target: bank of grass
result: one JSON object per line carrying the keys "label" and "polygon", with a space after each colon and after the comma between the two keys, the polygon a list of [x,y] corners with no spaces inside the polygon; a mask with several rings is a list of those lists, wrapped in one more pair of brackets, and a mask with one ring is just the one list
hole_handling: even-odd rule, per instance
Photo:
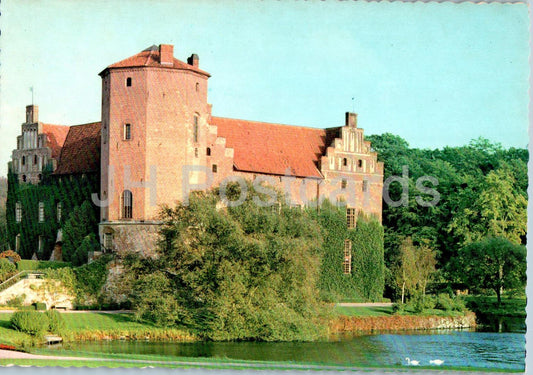
{"label": "bank of grass", "polygon": [[[107,340],[120,339],[138,339],[161,340],[184,341],[194,341],[197,339],[195,335],[184,329],[178,328],[167,328],[159,327],[146,323],[138,322],[134,320],[133,314],[129,313],[110,314],[102,313],[94,313],[61,313],[66,325],[60,334],[63,338],[65,342],[74,341]],[[36,338],[26,334],[17,331],[11,328],[10,321],[12,313],[0,313],[0,343],[2,343],[24,348],[30,347],[42,342],[42,338]]]}
{"label": "bank of grass", "polygon": [[[394,314],[393,307],[391,306],[380,307],[376,306],[335,306],[335,312],[338,316],[361,317],[371,317],[390,316]],[[403,312],[399,312],[395,314],[402,315],[427,316],[456,317],[457,316],[463,316],[466,312],[452,311],[448,311],[436,309],[427,309],[422,312],[416,312],[407,308]]]}

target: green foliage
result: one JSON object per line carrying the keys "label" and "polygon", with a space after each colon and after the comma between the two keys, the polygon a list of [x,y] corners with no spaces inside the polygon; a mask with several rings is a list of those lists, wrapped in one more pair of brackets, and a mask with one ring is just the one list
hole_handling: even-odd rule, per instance
{"label": "green foliage", "polygon": [[33,305],[37,311],[45,311],[47,308],[46,304],[41,302],[34,302]]}
{"label": "green foliage", "polygon": [[[75,265],[86,263],[87,257],[87,252],[95,248],[94,243],[97,224],[97,219],[92,204],[85,200],[82,205],[74,209],[64,226],[63,233],[63,257],[65,261],[71,261]],[[88,236],[90,237],[85,243],[83,249],[80,249],[84,241]],[[93,234],[94,238],[89,236],[90,234]]]}
{"label": "green foliage", "polygon": [[501,295],[504,289],[509,290],[525,287],[526,278],[526,250],[524,245],[517,245],[504,238],[488,238],[481,241],[470,244],[461,249],[458,255],[452,261],[449,266],[451,274],[458,280],[468,285],[471,290],[478,291],[485,289],[493,290],[496,294],[498,299],[498,303],[501,303]]}
{"label": "green foliage", "polygon": [[88,263],[88,254],[100,250],[100,245],[98,239],[94,233],[90,233],[89,235],[85,237],[80,245],[76,250],[71,258],[72,264],[75,266],[79,266]]}
{"label": "green foliage", "polygon": [[14,275],[16,272],[16,266],[7,259],[5,258],[1,258],[0,261],[0,283],[6,280],[10,277]]}
{"label": "green foliage", "polygon": [[56,310],[49,310],[44,314],[47,316],[49,325],[48,328],[49,331],[56,334],[60,334],[63,330],[65,327],[65,322],[62,315]]}
{"label": "green foliage", "polygon": [[[325,333],[317,322],[322,312],[317,286],[320,262],[321,229],[308,213],[297,208],[282,207],[280,214],[269,207],[260,207],[253,202],[253,198],[261,196],[249,185],[249,193],[246,201],[240,206],[217,209],[217,200],[214,192],[196,194],[191,198],[188,206],[180,205],[173,209],[167,207],[162,213],[163,226],[161,232],[165,240],[161,243],[158,259],[143,259],[139,262],[132,262],[132,270],[138,273],[139,281],[135,288],[134,305],[138,317],[163,324],[182,324],[196,331],[204,338],[215,340],[261,340],[266,341],[313,340]],[[238,187],[230,185],[228,189],[230,201],[238,192]]]}
{"label": "green foliage", "polygon": [[[514,148],[504,149],[499,145],[482,138],[472,141],[469,145],[460,147],[447,147],[435,150],[422,150],[409,147],[406,141],[396,135],[387,134],[366,136],[372,144],[372,148],[377,152],[379,160],[384,162],[384,179],[394,176],[402,176],[402,166],[408,166],[408,177],[409,197],[407,206],[393,207],[384,203],[383,210],[383,224],[385,228],[385,264],[390,270],[398,260],[401,243],[405,237],[411,237],[415,246],[423,244],[436,251],[437,259],[437,269],[444,267],[464,245],[477,241],[487,236],[502,236],[517,244],[525,242],[526,206],[528,180],[527,175],[528,150]],[[440,202],[434,207],[421,207],[416,200],[417,196],[425,197],[416,187],[416,179],[423,176],[433,176],[438,179],[438,186],[434,187],[440,194]],[[390,195],[393,200],[399,200],[402,188],[398,182],[390,185]],[[394,284],[394,278],[388,277],[386,295],[394,296],[397,290]]]}
{"label": "green foliage", "polygon": [[16,311],[12,316],[10,322],[13,329],[29,334],[33,336],[40,336],[48,330],[49,324],[48,318],[46,314],[35,311]]}
{"label": "green foliage", "polygon": [[[91,194],[97,192],[99,188],[99,178],[96,174],[69,178],[48,177],[45,175],[42,182],[37,185],[27,183],[19,184],[16,175],[9,170],[8,175],[8,191],[6,207],[7,229],[7,238],[11,249],[15,249],[15,239],[18,233],[21,237],[20,248],[19,252],[23,258],[30,259],[38,245],[38,236],[44,236],[44,250],[38,254],[39,259],[49,259],[55,243],[58,230],[64,225],[65,221],[76,208],[82,205],[84,201],[90,200]],[[95,220],[87,227],[96,234],[97,227],[98,207],[91,204],[91,217]],[[15,210],[16,202],[20,202],[22,207],[22,223],[15,222]],[[39,202],[44,203],[45,221],[41,223],[38,220],[38,208]],[[57,219],[57,202],[62,202],[62,218],[60,223]]]}
{"label": "green foliage", "polygon": [[6,301],[6,305],[10,307],[21,307],[24,302],[25,298],[26,300],[26,296],[27,295],[23,294]]}

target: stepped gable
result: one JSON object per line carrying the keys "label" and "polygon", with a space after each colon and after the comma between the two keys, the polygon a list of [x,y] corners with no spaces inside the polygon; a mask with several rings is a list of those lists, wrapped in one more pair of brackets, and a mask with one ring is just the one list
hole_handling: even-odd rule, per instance
{"label": "stepped gable", "polygon": [[58,167],[54,173],[57,175],[90,173],[99,171],[100,165],[100,144],[101,140],[100,136],[101,126],[101,122],[95,122],[86,124],[71,126],[62,149]]}
{"label": "stepped gable", "polygon": [[217,117],[211,117],[211,124],[218,127],[218,137],[226,138],[226,147],[234,149],[234,166],[237,171],[252,172],[277,175],[285,175],[289,169],[291,176],[323,178],[319,168],[321,158],[332,139],[331,134],[338,134],[338,128],[332,129],[320,129],[243,120]]}

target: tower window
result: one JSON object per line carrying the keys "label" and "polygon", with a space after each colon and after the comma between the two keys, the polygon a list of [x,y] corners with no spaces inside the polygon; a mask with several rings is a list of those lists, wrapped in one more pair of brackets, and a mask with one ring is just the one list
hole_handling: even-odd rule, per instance
{"label": "tower window", "polygon": [[26,163],[26,157],[24,156],[22,156],[22,165],[24,166]]}
{"label": "tower window", "polygon": [[132,79],[131,77],[127,77],[126,81],[126,85],[127,87],[131,87],[132,85]]}
{"label": "tower window", "polygon": [[343,162],[342,160],[343,166],[347,166],[347,158],[343,158]]}
{"label": "tower window", "polygon": [[197,82],[195,86],[196,90],[197,93],[199,90],[199,83]]}
{"label": "tower window", "polygon": [[342,179],[341,183],[341,187],[342,189],[346,189],[347,185],[347,181],[346,179]]}
{"label": "tower window", "polygon": [[346,274],[351,274],[351,258],[352,242],[348,239],[346,239],[344,244],[344,248],[343,269],[343,273]]}
{"label": "tower window", "polygon": [[58,203],[57,204],[56,213],[57,217],[57,221],[60,223],[61,222],[62,212],[62,203],[60,202]]}
{"label": "tower window", "polygon": [[362,190],[363,192],[367,192],[368,190],[368,180],[364,179],[366,180],[363,180]]}
{"label": "tower window", "polygon": [[211,156],[211,148],[207,148],[206,150],[206,154],[207,156]]}
{"label": "tower window", "polygon": [[131,124],[128,124],[128,123],[124,125],[124,140],[130,140],[131,138]]}
{"label": "tower window", "polygon": [[356,209],[354,208],[347,208],[346,212],[347,226],[350,230],[351,229],[355,228],[356,224]]}
{"label": "tower window", "polygon": [[37,155],[34,155],[34,162],[33,160],[34,165],[37,165],[38,163],[38,159]]}
{"label": "tower window", "polygon": [[217,164],[213,164],[212,167],[212,171],[213,173],[217,173]]}
{"label": "tower window", "polygon": [[39,202],[38,209],[38,219],[40,223],[43,223],[45,221],[45,217],[44,204],[43,202]]}
{"label": "tower window", "polygon": [[360,169],[363,165],[363,162],[360,158],[358,161],[358,166]]}
{"label": "tower window", "polygon": [[198,116],[196,115],[194,116],[193,131],[193,140],[195,143],[198,142]]}
{"label": "tower window", "polygon": [[15,219],[17,223],[20,223],[22,219],[22,207],[20,202],[18,202],[16,203],[15,214]]}
{"label": "tower window", "polygon": [[125,190],[122,195],[122,215],[123,219],[131,219],[132,217],[132,195],[131,191],[127,190]]}

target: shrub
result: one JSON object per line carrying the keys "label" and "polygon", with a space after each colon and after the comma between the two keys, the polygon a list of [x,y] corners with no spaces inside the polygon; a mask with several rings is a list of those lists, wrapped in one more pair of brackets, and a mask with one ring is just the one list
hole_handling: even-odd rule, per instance
{"label": "shrub", "polygon": [[41,302],[37,302],[32,304],[35,308],[35,310],[40,311],[45,311],[47,308],[46,304]]}
{"label": "shrub", "polygon": [[7,306],[12,307],[19,307],[23,305],[25,298],[26,300],[26,295],[24,294],[22,294],[7,301],[6,304]]}
{"label": "shrub", "polygon": [[34,311],[16,311],[12,316],[10,322],[12,327],[16,330],[35,336],[39,336],[46,332],[49,326],[48,318],[46,314]]}
{"label": "shrub", "polygon": [[12,250],[8,250],[1,253],[0,254],[0,259],[3,258],[10,258],[12,261],[16,263],[20,261],[21,259],[20,255],[15,252]]}
{"label": "shrub", "polygon": [[8,259],[4,258],[0,258],[0,282],[2,282],[6,280],[10,277],[16,272],[16,268],[15,264],[11,263]]}
{"label": "shrub", "polygon": [[441,310],[448,311],[452,311],[454,306],[454,300],[447,294],[439,294],[437,300],[437,302],[435,308]]}
{"label": "shrub", "polygon": [[65,323],[62,315],[56,310],[49,310],[44,314],[47,316],[49,323],[48,327],[49,331],[58,334],[61,332],[64,327]]}
{"label": "shrub", "polygon": [[85,237],[78,248],[75,251],[71,258],[73,265],[78,266],[88,263],[88,254],[91,252],[100,251],[100,245],[95,235],[92,233]]}

